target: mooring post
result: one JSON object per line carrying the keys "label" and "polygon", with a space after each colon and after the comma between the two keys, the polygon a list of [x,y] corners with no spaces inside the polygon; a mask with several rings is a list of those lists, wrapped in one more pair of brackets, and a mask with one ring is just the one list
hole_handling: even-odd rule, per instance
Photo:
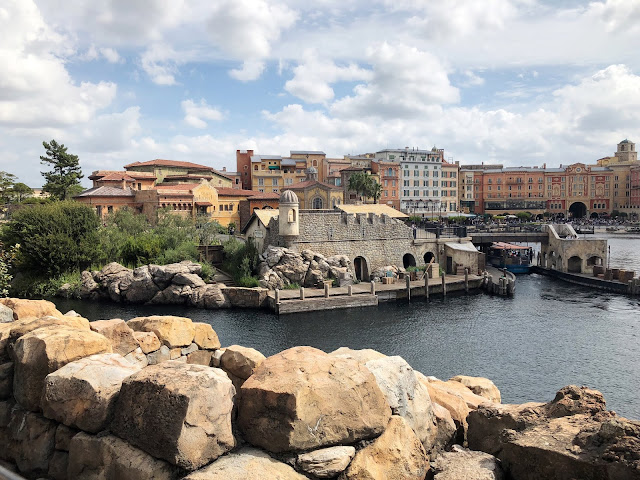
{"label": "mooring post", "polygon": [[276,288],[275,291],[275,301],[276,305],[280,303],[280,293],[279,289]]}
{"label": "mooring post", "polygon": [[429,299],[429,289],[428,280],[429,278],[428,273],[427,275],[425,271],[424,283],[425,285],[425,295],[428,302]]}
{"label": "mooring post", "polygon": [[405,277],[407,293],[407,297],[409,302],[410,302],[411,296],[410,275],[406,275]]}
{"label": "mooring post", "polygon": [[446,296],[446,282],[445,273],[443,272],[441,277],[442,285],[442,290],[443,296]]}
{"label": "mooring post", "polygon": [[375,283],[372,279],[371,284],[371,289],[370,291],[371,295],[375,295],[376,291],[375,287]]}
{"label": "mooring post", "polygon": [[300,287],[300,300],[304,300],[305,298],[304,287]]}
{"label": "mooring post", "polygon": [[469,270],[467,266],[464,271],[464,283],[465,291],[467,294],[469,290],[468,283],[468,278]]}
{"label": "mooring post", "polygon": [[330,284],[326,283],[324,285],[324,297],[327,298],[329,297],[329,285]]}
{"label": "mooring post", "polygon": [[353,294],[352,285],[348,285],[348,296],[352,296]]}

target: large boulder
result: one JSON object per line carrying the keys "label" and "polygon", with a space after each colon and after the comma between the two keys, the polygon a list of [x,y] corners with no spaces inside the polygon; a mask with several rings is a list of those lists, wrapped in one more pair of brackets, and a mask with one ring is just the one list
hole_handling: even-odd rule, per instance
{"label": "large boulder", "polygon": [[37,329],[19,338],[14,345],[13,352],[15,361],[14,366],[14,397],[22,406],[30,410],[36,411],[40,409],[45,377],[70,362],[95,354],[112,352],[111,342],[103,336],[95,332],[58,326]]}
{"label": "large boulder", "polygon": [[111,430],[117,435],[152,455],[189,470],[194,470],[210,462],[233,448],[235,444],[231,426],[231,415],[235,390],[231,382],[222,370],[198,365],[169,361],[157,365],[149,366],[126,379],[122,385]]}
{"label": "large boulder", "polygon": [[435,462],[435,473],[434,480],[503,480],[504,476],[498,460],[494,457],[483,452],[471,451],[455,445],[450,452],[444,452],[439,455]]}
{"label": "large boulder", "polygon": [[329,355],[338,357],[343,358],[353,359],[363,364],[365,364],[370,361],[375,360],[386,358],[386,355],[372,349],[352,349],[348,347],[341,347],[329,353]]}
{"label": "large boulder", "polygon": [[429,460],[422,444],[411,428],[403,418],[398,416],[392,416],[383,434],[378,437],[373,443],[358,452],[345,472],[340,476],[340,480],[383,479],[424,480],[429,468]]}
{"label": "large boulder", "polygon": [[159,349],[162,345],[156,334],[153,332],[142,332],[134,331],[133,335],[138,344],[141,349],[142,353],[147,354],[155,351]]}
{"label": "large boulder", "polygon": [[315,477],[322,478],[334,478],[346,469],[353,458],[356,451],[354,447],[350,446],[335,446],[321,449],[298,455],[296,464],[299,469]]}
{"label": "large boulder", "polygon": [[9,362],[0,364],[0,401],[11,397],[13,390],[13,370],[14,372],[13,362]]}
{"label": "large boulder", "polygon": [[12,310],[14,319],[19,320],[29,318],[38,318],[46,316],[51,316],[60,317],[64,315],[58,310],[52,302],[44,300],[28,300],[16,298],[0,298],[0,304],[4,305]]}
{"label": "large boulder", "polygon": [[149,270],[149,266],[145,265],[137,268],[133,270],[131,282],[125,293],[125,298],[128,303],[145,303],[151,300],[158,292],[160,290],[153,280]]}
{"label": "large boulder", "polygon": [[133,330],[121,319],[113,319],[109,320],[98,320],[90,323],[91,330],[104,336],[111,341],[113,352],[124,356],[134,351],[139,346],[137,340],[135,339]]}
{"label": "large boulder", "polygon": [[44,415],[65,425],[93,433],[99,432],[107,427],[113,415],[113,410],[123,380],[141,369],[126,360],[119,354],[99,354],[83,358],[69,363],[46,377],[42,405]]}
{"label": "large boulder", "polygon": [[356,361],[334,357],[312,347],[295,347],[279,353],[264,360],[249,379],[243,384],[238,403],[238,424],[248,442],[273,452],[294,451],[316,449],[320,447],[354,442],[378,436],[385,428],[391,413],[390,408],[373,375],[368,369]]}
{"label": "large boulder", "polygon": [[193,325],[195,329],[195,333],[193,341],[200,349],[211,349],[209,350],[217,349],[221,347],[220,341],[217,334],[213,329],[212,326],[206,323],[194,322]]}
{"label": "large boulder", "polygon": [[470,389],[475,394],[496,403],[501,403],[501,396],[500,392],[494,383],[489,379],[482,377],[475,377],[460,375],[451,378],[450,381],[455,381],[460,383]]}
{"label": "large boulder", "polygon": [[188,305],[200,308],[213,309],[224,308],[228,308],[231,306],[228,298],[224,294],[220,284],[209,284],[191,289],[191,293],[188,299]]}
{"label": "large boulder", "polygon": [[7,323],[12,322],[15,320],[13,310],[3,304],[0,304],[0,323]]}
{"label": "large boulder", "polygon": [[398,356],[392,356],[366,362],[366,367],[373,373],[380,388],[385,395],[393,414],[403,417],[414,431],[427,451],[431,450],[437,433],[435,419],[429,394],[427,388],[419,382],[412,367],[402,358]]}
{"label": "large boulder", "polygon": [[69,447],[68,478],[75,480],[139,480],[143,479],[164,480],[175,480],[177,476],[177,468],[162,460],[157,459],[113,435],[91,435],[81,432],[76,435],[71,439]]}
{"label": "large boulder", "polygon": [[271,458],[268,454],[253,448],[246,447],[217,460],[203,469],[193,472],[184,478],[184,480],[264,480],[268,479],[279,480],[306,480],[306,477],[298,473],[288,465]]}
{"label": "large boulder", "polygon": [[457,426],[448,410],[436,403],[432,403],[433,411],[436,423],[437,431],[434,441],[434,450],[443,450],[453,443],[457,440]]}
{"label": "large boulder", "polygon": [[195,335],[195,329],[192,322],[189,318],[172,316],[150,316],[148,317],[137,317],[128,321],[127,325],[135,331],[139,331],[154,332],[162,344],[166,345],[169,349],[191,345]]}
{"label": "large boulder", "polygon": [[150,273],[155,284],[162,290],[170,285],[174,277],[178,274],[198,274],[202,272],[202,267],[200,264],[186,260],[182,262],[161,266],[152,264],[148,266],[149,273]]}
{"label": "large boulder", "polygon": [[224,370],[241,379],[245,380],[251,376],[259,365],[264,361],[265,357],[262,353],[252,348],[235,345],[227,346],[221,358],[221,366]]}
{"label": "large boulder", "polygon": [[82,317],[70,316],[45,316],[39,318],[27,317],[8,324],[9,332],[6,341],[6,348],[10,351],[17,339],[26,334],[41,328],[57,326],[86,330],[90,330],[90,325],[88,320]]}

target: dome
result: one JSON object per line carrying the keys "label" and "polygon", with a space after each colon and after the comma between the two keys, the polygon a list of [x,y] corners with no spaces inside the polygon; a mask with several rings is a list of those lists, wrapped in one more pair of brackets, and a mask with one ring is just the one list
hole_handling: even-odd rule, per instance
{"label": "dome", "polygon": [[630,143],[628,139],[624,139],[621,143],[620,141],[621,144],[626,144]]}
{"label": "dome", "polygon": [[307,174],[314,174],[318,173],[318,171],[315,167],[311,166],[306,171]]}
{"label": "dome", "polygon": [[288,203],[290,204],[295,203],[299,203],[299,200],[297,196],[293,191],[289,190],[286,190],[280,194],[280,203]]}

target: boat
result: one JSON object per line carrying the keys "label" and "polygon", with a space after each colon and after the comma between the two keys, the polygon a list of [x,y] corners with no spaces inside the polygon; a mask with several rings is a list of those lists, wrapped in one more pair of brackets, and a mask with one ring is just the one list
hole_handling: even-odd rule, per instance
{"label": "boat", "polygon": [[529,273],[533,257],[533,251],[531,247],[517,245],[501,242],[494,242],[488,250],[488,262],[493,266],[499,268],[503,268],[512,273]]}
{"label": "boat", "polygon": [[626,233],[640,234],[640,226],[631,226],[626,229]]}
{"label": "boat", "polygon": [[620,229],[614,226],[610,226],[612,227],[607,227],[606,230],[608,232],[616,232]]}

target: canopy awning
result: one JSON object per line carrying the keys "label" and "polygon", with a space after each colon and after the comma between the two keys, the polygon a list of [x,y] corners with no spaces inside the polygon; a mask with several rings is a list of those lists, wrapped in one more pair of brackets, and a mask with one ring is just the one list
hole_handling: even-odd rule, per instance
{"label": "canopy awning", "polygon": [[196,201],[195,204],[196,206],[205,207],[212,206],[212,203],[210,202],[200,202]]}
{"label": "canopy awning", "polygon": [[493,242],[492,247],[492,248],[496,249],[507,250],[527,250],[531,248],[532,247],[527,246],[523,246],[502,242]]}

